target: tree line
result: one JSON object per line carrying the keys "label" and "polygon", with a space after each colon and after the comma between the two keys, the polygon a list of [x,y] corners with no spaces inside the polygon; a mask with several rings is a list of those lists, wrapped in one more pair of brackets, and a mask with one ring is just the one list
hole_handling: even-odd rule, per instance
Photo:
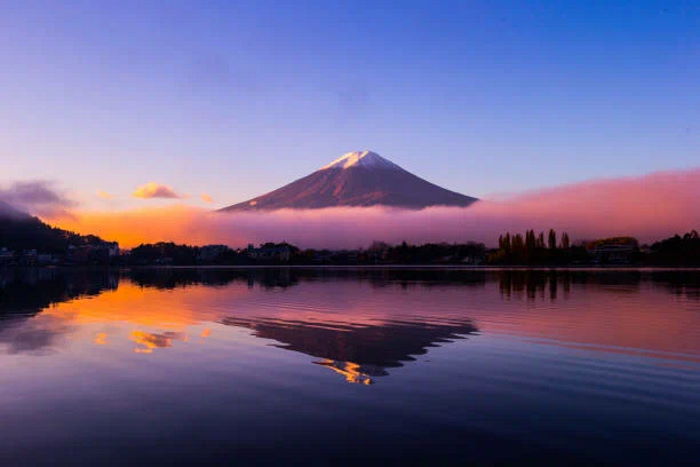
{"label": "tree line", "polygon": [[558,237],[555,229],[550,229],[546,235],[542,232],[537,233],[533,230],[527,230],[524,234],[508,232],[498,237],[498,249],[489,254],[487,260],[488,264],[567,264],[577,260],[582,260],[586,258],[585,248],[581,246],[573,246],[568,233],[564,232]]}
{"label": "tree line", "polygon": [[605,238],[589,241],[581,241],[574,245],[565,231],[559,237],[554,229],[550,229],[547,234],[543,232],[537,233],[533,230],[526,231],[524,235],[519,233],[513,234],[509,233],[499,236],[498,249],[489,252],[486,259],[487,264],[500,265],[596,265],[617,264],[647,266],[700,266],[700,237],[696,229],[682,235],[677,235],[655,242],[650,245],[640,245],[636,238],[629,236],[621,236]]}

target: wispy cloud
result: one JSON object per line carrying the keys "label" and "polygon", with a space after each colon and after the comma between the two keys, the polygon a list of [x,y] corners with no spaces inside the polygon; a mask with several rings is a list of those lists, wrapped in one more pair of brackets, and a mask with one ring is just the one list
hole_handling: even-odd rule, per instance
{"label": "wispy cloud", "polygon": [[213,197],[206,193],[202,193],[200,196],[200,198],[203,202],[208,203],[212,203],[214,202]]}
{"label": "wispy cloud", "polygon": [[147,183],[136,188],[136,189],[132,194],[133,197],[144,199],[163,198],[169,198],[176,199],[182,197],[174,191],[174,189],[167,185],[161,184],[154,182],[149,182]]}
{"label": "wispy cloud", "polygon": [[56,216],[67,216],[71,208],[77,206],[77,203],[69,198],[63,191],[56,187],[55,182],[44,180],[31,180],[27,181],[17,181],[12,183],[6,187],[0,187],[0,199],[18,209],[29,212],[36,215],[53,217]]}

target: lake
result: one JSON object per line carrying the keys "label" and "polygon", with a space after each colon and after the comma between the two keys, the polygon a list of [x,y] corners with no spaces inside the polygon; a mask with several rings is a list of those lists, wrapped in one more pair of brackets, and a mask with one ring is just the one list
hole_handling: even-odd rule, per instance
{"label": "lake", "polygon": [[434,465],[551,464],[672,465],[700,460],[700,272],[687,270],[544,270],[364,269],[173,269],[114,271],[41,269],[0,271],[0,464],[14,465],[272,464],[276,465],[371,464]]}

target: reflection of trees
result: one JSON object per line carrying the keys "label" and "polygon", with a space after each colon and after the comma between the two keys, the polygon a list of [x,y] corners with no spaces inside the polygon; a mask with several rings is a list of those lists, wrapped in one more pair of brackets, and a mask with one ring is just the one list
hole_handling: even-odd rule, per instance
{"label": "reflection of trees", "polygon": [[700,300],[700,270],[657,270],[651,272],[650,276],[655,283],[664,283],[671,293],[691,299],[696,300]]}
{"label": "reflection of trees", "polygon": [[170,289],[195,285],[222,286],[234,282],[244,282],[251,286],[258,284],[264,287],[288,287],[296,284],[296,279],[291,276],[288,268],[257,268],[253,269],[199,268],[135,268],[125,273],[130,280],[143,287],[154,287],[160,289]]}
{"label": "reflection of trees", "polygon": [[700,299],[700,271],[666,270],[647,271],[643,270],[573,270],[569,269],[533,270],[518,269],[520,270],[501,270],[495,272],[499,282],[499,289],[502,296],[506,298],[517,297],[525,297],[530,300],[555,300],[561,296],[567,297],[574,285],[582,287],[591,286],[625,286],[616,289],[615,293],[637,293],[642,282],[647,281],[665,286],[672,292],[693,299]]}
{"label": "reflection of trees", "polygon": [[320,282],[346,280],[368,282],[374,287],[397,286],[405,288],[456,285],[482,287],[497,278],[502,297],[524,296],[531,300],[547,298],[553,300],[568,294],[573,285],[623,285],[628,287],[618,290],[633,293],[642,281],[648,281],[664,285],[673,293],[692,299],[700,299],[700,270],[596,270],[552,269],[476,270],[433,268],[401,268],[397,269],[375,268],[137,268],[119,272],[107,269],[37,269],[0,269],[0,317],[13,313],[36,313],[49,305],[82,296],[98,294],[105,290],[117,289],[120,277],[125,277],[141,286],[168,289],[195,285],[222,286],[235,282],[266,288],[284,288],[297,285],[302,282]]}
{"label": "reflection of trees", "polygon": [[70,330],[69,326],[60,320],[49,316],[40,320],[30,319],[50,305],[79,297],[96,295],[105,290],[115,290],[118,286],[118,275],[107,270],[94,270],[72,269],[67,270],[49,269],[9,269],[0,271],[0,342],[9,353],[44,353],[53,346],[58,338]]}
{"label": "reflection of trees", "polygon": [[108,270],[70,269],[37,269],[12,269],[0,270],[0,318],[13,314],[31,315],[39,312],[52,304],[67,301],[78,297],[96,295],[105,290],[114,290],[118,287],[119,277],[115,272]]}
{"label": "reflection of trees", "polygon": [[413,285],[430,286],[453,284],[484,286],[488,277],[484,271],[449,269],[407,269],[357,268],[271,268],[263,267],[261,268],[135,268],[123,273],[131,280],[140,286],[167,289],[197,285],[225,285],[232,282],[244,282],[251,286],[259,285],[265,288],[286,287],[294,286],[301,282],[331,281],[342,280],[365,281],[379,287],[390,285],[409,287]]}
{"label": "reflection of trees", "polygon": [[525,296],[530,300],[534,300],[538,298],[543,299],[547,296],[551,301],[556,299],[561,292],[566,296],[570,291],[572,280],[571,274],[567,271],[543,270],[503,270],[496,272],[499,283],[499,288],[501,295],[507,298],[514,296]]}
{"label": "reflection of trees", "polygon": [[223,324],[251,329],[257,337],[272,339],[279,342],[278,347],[299,352],[322,359],[316,363],[327,367],[343,375],[347,381],[368,384],[372,382],[372,378],[387,375],[386,369],[400,367],[406,362],[414,361],[416,356],[425,354],[428,348],[476,333],[478,329],[468,320],[444,319],[432,322],[408,321],[401,320],[385,321],[375,325],[354,325],[349,323],[329,322],[309,322],[297,320],[285,320],[270,318],[229,317],[222,320]]}

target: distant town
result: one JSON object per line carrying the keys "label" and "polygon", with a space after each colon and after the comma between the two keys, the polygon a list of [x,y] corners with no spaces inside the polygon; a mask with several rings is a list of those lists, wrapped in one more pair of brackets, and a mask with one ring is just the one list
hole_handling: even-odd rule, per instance
{"label": "distant town", "polygon": [[700,266],[700,238],[696,230],[646,245],[629,236],[572,242],[566,232],[559,234],[553,230],[543,232],[505,233],[498,238],[498,248],[488,248],[482,243],[430,243],[415,245],[404,242],[393,246],[379,241],[364,248],[336,250],[324,249],[303,249],[288,243],[267,243],[237,248],[221,245],[190,246],[166,242],[140,245],[130,250],[121,250],[116,242],[107,241],[92,235],[85,236],[52,227],[31,216],[14,216],[3,219],[0,225],[0,266],[188,266],[211,265],[411,265],[524,266],[580,266],[601,265],[658,266]]}

